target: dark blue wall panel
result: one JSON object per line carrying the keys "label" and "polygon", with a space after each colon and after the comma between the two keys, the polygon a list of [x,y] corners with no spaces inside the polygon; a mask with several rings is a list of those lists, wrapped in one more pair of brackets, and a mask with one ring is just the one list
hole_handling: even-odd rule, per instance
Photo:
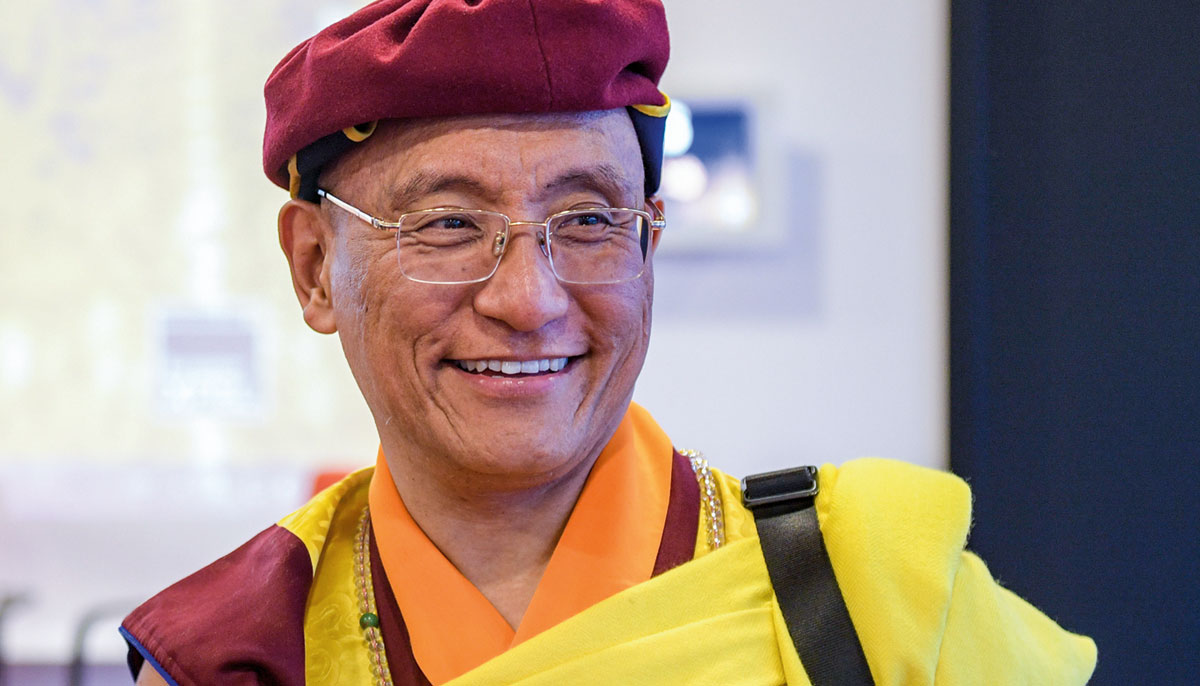
{"label": "dark blue wall panel", "polygon": [[1200,280],[1200,2],[1050,1],[1031,3],[954,1],[951,19],[951,467],[972,482],[976,497],[972,544],[1002,581],[1072,629],[1095,636],[1101,652],[1094,684],[1200,684]]}

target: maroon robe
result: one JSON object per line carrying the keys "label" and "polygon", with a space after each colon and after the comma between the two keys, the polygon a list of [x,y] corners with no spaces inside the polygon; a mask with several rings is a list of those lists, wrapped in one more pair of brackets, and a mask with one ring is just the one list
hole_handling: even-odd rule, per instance
{"label": "maroon robe", "polygon": [[[147,660],[172,684],[295,685],[305,684],[304,614],[313,566],[303,542],[288,530],[275,524],[233,552],[159,593],[131,613],[120,629],[129,644],[128,663],[134,678]],[[664,529],[653,571],[656,576],[693,558],[700,511],[700,490],[688,459],[676,452],[673,457],[669,500]],[[372,531],[370,550],[373,584],[389,666],[395,686],[427,686],[431,684],[417,665],[404,621],[386,576]]]}

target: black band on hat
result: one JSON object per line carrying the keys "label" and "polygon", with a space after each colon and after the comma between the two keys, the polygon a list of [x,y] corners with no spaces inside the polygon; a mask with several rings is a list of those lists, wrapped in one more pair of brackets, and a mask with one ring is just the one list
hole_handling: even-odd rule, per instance
{"label": "black band on hat", "polygon": [[321,170],[327,165],[369,137],[375,132],[378,122],[369,122],[347,128],[324,137],[304,148],[289,160],[287,171],[290,179],[289,188],[291,197],[317,203],[317,183]]}
{"label": "black band on hat", "polygon": [[630,116],[641,150],[645,175],[645,192],[647,196],[654,195],[658,190],[661,180],[665,127],[667,115],[670,108],[670,101],[668,97],[664,105],[655,107],[641,106],[630,106],[626,108]]}

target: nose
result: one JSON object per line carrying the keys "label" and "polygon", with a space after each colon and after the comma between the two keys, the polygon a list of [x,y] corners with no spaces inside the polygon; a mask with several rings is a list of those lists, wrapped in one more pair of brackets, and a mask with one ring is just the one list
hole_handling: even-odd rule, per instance
{"label": "nose", "polygon": [[475,310],[482,315],[505,322],[515,330],[526,332],[535,331],[566,314],[569,303],[569,295],[555,276],[544,252],[538,228],[533,226],[530,231],[517,231],[514,226],[510,231],[504,253],[496,272],[481,287],[474,297]]}

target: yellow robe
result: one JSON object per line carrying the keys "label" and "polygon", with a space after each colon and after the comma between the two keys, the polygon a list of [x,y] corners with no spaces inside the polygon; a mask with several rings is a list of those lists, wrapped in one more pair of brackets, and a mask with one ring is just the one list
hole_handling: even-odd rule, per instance
{"label": "yellow robe", "polygon": [[[963,550],[970,522],[970,493],[965,483],[952,475],[892,461],[869,459],[821,468],[816,508],[825,543],[876,684],[1085,684],[1095,666],[1096,648],[1090,639],[1070,633],[994,581],[979,558]],[[726,545],[710,553],[700,526],[696,559],[609,598],[453,680],[445,686],[600,684],[647,685],[710,684],[724,686],[809,685],[775,600],[750,513],[742,507],[737,481],[718,473],[717,484],[724,511]],[[352,541],[357,516],[365,504],[370,469],[358,472],[279,523],[305,541],[316,571],[305,622],[306,666],[309,683],[371,683],[367,651],[357,627],[357,603],[352,594]]]}

